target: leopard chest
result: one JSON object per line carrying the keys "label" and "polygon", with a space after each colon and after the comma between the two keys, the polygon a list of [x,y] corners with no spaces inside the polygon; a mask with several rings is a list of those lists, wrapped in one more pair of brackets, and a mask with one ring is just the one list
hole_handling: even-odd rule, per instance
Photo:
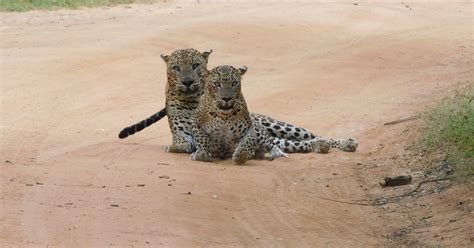
{"label": "leopard chest", "polygon": [[225,158],[231,157],[241,139],[242,139],[251,126],[251,121],[239,118],[241,116],[234,116],[225,118],[223,117],[213,116],[212,111],[210,114],[213,118],[212,122],[205,126],[204,130],[208,134],[209,138],[209,150],[214,157]]}

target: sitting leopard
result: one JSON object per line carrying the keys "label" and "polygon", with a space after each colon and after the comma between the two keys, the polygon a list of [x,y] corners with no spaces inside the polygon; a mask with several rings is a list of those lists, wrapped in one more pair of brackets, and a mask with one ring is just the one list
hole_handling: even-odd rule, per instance
{"label": "sitting leopard", "polygon": [[[161,55],[162,59],[166,62],[167,66],[166,107],[148,118],[136,124],[123,129],[119,134],[119,138],[123,139],[149,126],[158,121],[167,115],[170,128],[172,132],[173,140],[173,144],[167,147],[167,152],[177,152],[192,153],[195,149],[194,139],[191,134],[191,128],[193,117],[203,90],[203,77],[208,73],[207,68],[208,57],[213,52],[211,51],[201,53],[194,49],[182,49],[176,51],[169,55]],[[357,141],[354,139],[330,139],[326,140],[319,136],[313,134],[303,128],[282,122],[260,114],[251,113],[250,115],[257,128],[264,131],[267,135],[276,138],[271,141],[284,151],[289,153],[300,152],[310,152],[315,151],[323,153],[327,152],[328,148],[327,142],[331,148],[336,148],[345,151],[354,152],[357,147]]]}

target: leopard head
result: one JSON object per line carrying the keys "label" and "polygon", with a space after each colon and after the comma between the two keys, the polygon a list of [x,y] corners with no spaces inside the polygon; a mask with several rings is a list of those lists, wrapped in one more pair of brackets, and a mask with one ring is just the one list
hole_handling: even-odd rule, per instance
{"label": "leopard head", "polygon": [[202,93],[204,86],[204,82],[203,78],[207,73],[207,64],[209,56],[212,52],[212,50],[208,51],[202,53],[194,49],[181,49],[175,51],[169,55],[161,55],[161,58],[166,62],[167,68],[168,86],[171,91],[182,97],[191,98],[199,97]]}
{"label": "leopard head", "polygon": [[214,102],[217,108],[218,109],[223,112],[229,112],[239,105],[245,104],[244,99],[241,92],[241,80],[242,76],[246,73],[247,69],[245,66],[238,69],[227,65],[219,66],[215,68],[210,71],[206,78],[207,82],[206,87],[210,96],[215,100]]}

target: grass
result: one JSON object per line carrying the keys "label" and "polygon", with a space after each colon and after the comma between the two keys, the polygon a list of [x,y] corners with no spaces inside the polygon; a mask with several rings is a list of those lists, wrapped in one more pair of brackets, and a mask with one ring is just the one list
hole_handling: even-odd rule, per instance
{"label": "grass", "polygon": [[150,3],[155,1],[153,0],[0,0],[0,11],[13,11],[18,12],[34,10],[51,10],[63,8],[95,7],[98,6],[108,6],[120,4],[141,3]]}
{"label": "grass", "polygon": [[452,97],[442,100],[438,105],[427,111],[423,115],[425,121],[427,126],[418,145],[428,157],[432,157],[437,159],[431,160],[431,169],[442,160],[443,160],[454,169],[454,172],[461,180],[473,182],[473,177],[466,175],[474,173],[474,84],[471,84],[461,89]]}

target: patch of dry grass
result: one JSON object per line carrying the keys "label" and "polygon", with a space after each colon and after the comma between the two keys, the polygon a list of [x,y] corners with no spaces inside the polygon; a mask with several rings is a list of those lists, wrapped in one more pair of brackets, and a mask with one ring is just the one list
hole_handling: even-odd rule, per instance
{"label": "patch of dry grass", "polygon": [[140,3],[145,3],[162,2],[158,0],[0,0],[0,10],[5,11],[14,11],[18,12],[34,10],[51,10],[63,8],[95,7],[100,6],[109,6],[121,4]]}

